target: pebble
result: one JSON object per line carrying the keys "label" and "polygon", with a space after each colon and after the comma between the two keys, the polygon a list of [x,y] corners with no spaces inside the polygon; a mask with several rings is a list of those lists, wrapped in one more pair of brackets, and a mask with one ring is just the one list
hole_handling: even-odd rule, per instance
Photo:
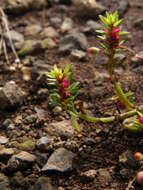
{"label": "pebble", "polygon": [[49,38],[47,37],[54,39],[59,37],[59,36],[58,32],[55,30],[56,29],[51,26],[44,28],[40,34],[42,38]]}
{"label": "pebble", "polygon": [[133,155],[131,151],[128,150],[124,152],[120,155],[119,156],[119,161],[122,166],[128,168],[126,167],[135,168],[137,167],[137,164],[135,160],[134,159]]}
{"label": "pebble", "polygon": [[129,1],[127,0],[120,0],[119,2],[118,9],[117,9],[120,16],[123,17],[124,14],[128,11],[129,5]]}
{"label": "pebble", "polygon": [[86,53],[84,51],[78,50],[72,50],[71,55],[72,59],[81,60],[85,60],[86,56]]}
{"label": "pebble", "polygon": [[3,145],[8,143],[9,141],[9,139],[3,136],[0,136],[0,144]]}
{"label": "pebble", "polygon": [[82,33],[76,32],[77,33],[73,32],[72,32],[69,34],[64,36],[60,43],[59,52],[59,53],[63,54],[67,54],[71,52],[71,51],[76,49],[81,50],[87,50],[88,46],[88,44],[86,36]]}
{"label": "pebble", "polygon": [[76,133],[74,129],[69,120],[65,120],[58,122],[54,122],[50,124],[49,123],[46,129],[46,132],[50,135],[59,137],[63,138],[67,138],[65,139],[73,137]]}
{"label": "pebble", "polygon": [[57,190],[59,189],[55,186],[57,185],[52,185],[52,183],[50,179],[50,178],[42,176],[43,177],[38,178],[38,180],[36,182],[34,186],[34,189],[32,190]]}
{"label": "pebble", "polygon": [[134,25],[135,27],[139,27],[137,28],[143,29],[143,18],[139,18],[135,20]]}
{"label": "pebble", "polygon": [[0,87],[0,101],[1,107],[0,109],[4,109],[3,110],[18,106],[19,105],[21,105],[23,103],[24,93],[21,89],[14,81],[9,81],[11,82],[7,82],[3,87]]}
{"label": "pebble", "polygon": [[48,172],[52,173],[56,172],[60,173],[69,172],[72,170],[72,165],[74,156],[75,156],[72,152],[67,150],[63,148],[60,148],[56,150],[55,151],[50,157],[47,162],[43,167],[41,171],[44,172]]}
{"label": "pebble", "polygon": [[93,170],[89,170],[81,173],[80,175],[80,179],[84,182],[89,182],[93,181],[96,175],[97,175],[97,171],[92,169]]}
{"label": "pebble", "polygon": [[[10,32],[6,32],[4,35],[4,37],[6,41],[7,46],[10,48],[11,48],[11,46],[10,39],[11,39],[14,45],[14,47],[18,50],[23,46],[24,42],[24,38],[23,34],[20,33],[14,30],[10,30]],[[10,34],[10,38],[9,40],[9,36]]]}
{"label": "pebble", "polygon": [[34,36],[41,32],[42,31],[42,27],[38,24],[33,24],[35,25],[30,25],[26,27],[24,33],[25,31],[25,35],[30,36]]}
{"label": "pebble", "polygon": [[73,4],[75,7],[77,11],[77,14],[82,17],[86,16],[90,17],[94,17],[105,12],[106,8],[100,4],[98,3],[94,0],[73,0]]}
{"label": "pebble", "polygon": [[68,18],[65,18],[62,24],[60,29],[61,33],[66,33],[70,31],[70,29],[71,31],[73,27],[73,23],[72,19],[67,17]]}

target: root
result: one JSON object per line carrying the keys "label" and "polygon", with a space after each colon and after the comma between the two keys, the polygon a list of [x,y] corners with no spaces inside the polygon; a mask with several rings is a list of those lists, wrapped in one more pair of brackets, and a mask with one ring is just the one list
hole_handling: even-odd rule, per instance
{"label": "root", "polygon": [[16,63],[20,63],[20,60],[18,56],[13,43],[11,37],[9,28],[8,23],[7,17],[6,16],[2,8],[0,6],[0,26],[1,32],[0,47],[0,56],[3,52],[4,53],[6,61],[8,65],[10,64],[9,60],[8,53],[5,40],[4,38],[4,34],[6,33],[8,34],[8,38],[11,49],[15,57],[15,61]]}

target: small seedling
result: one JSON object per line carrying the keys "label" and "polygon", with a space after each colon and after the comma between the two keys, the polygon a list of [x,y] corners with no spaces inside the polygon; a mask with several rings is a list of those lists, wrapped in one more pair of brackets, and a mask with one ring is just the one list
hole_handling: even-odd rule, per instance
{"label": "small seedling", "polygon": [[[106,12],[106,16],[99,15],[100,19],[103,25],[103,30],[97,30],[96,32],[99,34],[98,37],[100,40],[99,47],[92,47],[88,49],[88,53],[97,54],[101,52],[108,58],[107,65],[107,69],[110,75],[111,82],[113,83],[115,96],[110,99],[115,101],[118,108],[122,110],[122,109],[127,110],[132,112],[132,110],[136,110],[136,111],[135,115],[139,116],[129,124],[131,125],[125,126],[125,128],[133,132],[141,131],[143,128],[143,119],[142,114],[138,109],[133,102],[134,102],[134,99],[133,92],[124,92],[118,79],[115,72],[115,68],[118,63],[118,61],[115,57],[116,53],[121,52],[124,50],[135,55],[137,55],[132,50],[122,45],[125,41],[124,36],[128,34],[129,34],[129,32],[123,31],[121,30],[120,26],[123,20],[124,19],[119,19],[118,13],[117,12],[111,13]],[[127,117],[131,117],[130,113]],[[103,120],[106,121],[108,120]]]}
{"label": "small seedling", "polygon": [[77,112],[75,108],[75,99],[77,96],[79,91],[78,89],[79,83],[77,82],[73,82],[72,80],[73,72],[71,72],[71,64],[68,64],[66,68],[64,70],[60,68],[57,67],[57,65],[54,65],[54,67],[52,71],[46,73],[47,79],[49,83],[50,86],[52,86],[52,88],[50,91],[50,97],[54,106],[58,106],[62,107],[62,109],[66,111],[70,114],[71,118],[71,121],[74,127],[78,130],[80,130],[80,128],[77,122],[78,116]]}

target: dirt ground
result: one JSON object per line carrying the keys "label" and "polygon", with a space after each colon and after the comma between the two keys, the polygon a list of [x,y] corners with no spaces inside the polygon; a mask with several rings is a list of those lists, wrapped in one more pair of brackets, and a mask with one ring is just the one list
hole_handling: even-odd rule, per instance
{"label": "dirt ground", "polygon": [[[135,176],[139,168],[138,164],[133,160],[129,163],[122,163],[119,159],[120,156],[127,151],[134,153],[136,151],[142,151],[143,147],[142,135],[131,134],[123,130],[122,123],[116,122],[112,124],[105,125],[88,123],[81,121],[80,122],[83,129],[82,133],[71,138],[78,146],[80,151],[75,151],[76,155],[73,166],[73,171],[67,175],[63,175],[51,174],[47,176],[52,179],[52,183],[58,186],[60,190],[125,190],[129,183]],[[92,115],[105,116],[118,113],[116,105],[108,100],[113,94],[112,85],[108,77],[97,87],[96,73],[105,73],[106,71],[104,64],[105,59],[100,55],[96,57],[87,55],[84,61],[76,60],[70,60],[72,59],[70,55],[63,55],[59,54],[58,49],[60,39],[66,35],[59,32],[59,37],[56,39],[57,47],[43,52],[39,52],[33,55],[30,55],[23,59],[22,62],[27,59],[29,61],[33,56],[34,60],[42,60],[49,68],[54,64],[58,64],[64,66],[69,62],[73,62],[74,79],[80,82],[81,92],[79,96],[79,100],[82,100],[86,103],[88,111],[90,111]],[[11,148],[16,147],[16,142],[22,143],[23,139],[29,138],[36,142],[44,131],[43,123],[48,123],[58,120],[51,109],[48,105],[48,97],[42,97],[39,94],[39,90],[46,87],[46,82],[42,80],[39,80],[39,76],[33,74],[30,81],[24,81],[22,78],[22,73],[19,68],[15,71],[11,71],[3,68],[0,75],[0,85],[4,85],[7,81],[14,80],[26,93],[24,104],[14,111],[6,112],[1,112],[0,119],[1,124],[8,118],[12,120],[15,125],[18,118],[24,118],[31,114],[35,114],[35,108],[45,110],[46,114],[46,118],[36,123],[36,125],[29,125],[30,131],[22,133],[25,132],[24,125],[22,129],[17,127],[16,131],[11,132],[7,130],[0,129],[0,134],[9,138],[10,143],[7,146]],[[132,66],[131,61],[132,57],[125,54],[126,60],[117,69],[118,75],[124,89],[133,91],[135,96],[135,101],[137,105],[142,105],[143,89],[143,68],[141,64],[137,67],[138,71]],[[127,11],[123,16],[124,20],[123,26],[130,34],[126,45],[132,48],[137,52],[142,51],[143,37],[142,29],[138,27],[134,27],[134,22],[139,18],[143,18],[143,4],[142,0],[130,0],[130,6]],[[15,174],[5,174],[8,176],[10,183],[10,187],[12,190],[31,189],[41,174],[37,168],[41,168],[45,163],[44,154],[48,158],[53,151],[46,153],[38,153],[37,148],[28,152],[39,156],[40,161],[33,168],[26,171],[22,171],[23,186],[17,182],[15,182]],[[74,27],[82,31],[86,23],[89,18],[77,17],[75,7],[72,5],[62,8],[58,5],[55,5],[46,9],[46,22],[48,23],[50,18],[57,17],[63,20],[66,17],[70,17],[74,22]],[[12,15],[8,15],[9,25],[10,28],[24,34],[25,39],[39,39],[39,34],[36,37],[26,36],[24,32],[25,26],[27,22],[36,23],[42,23],[42,17],[43,11],[34,11],[32,12],[27,12],[21,15],[16,16]],[[97,172],[95,179],[91,181],[87,181],[86,179],[82,179],[80,174],[89,170],[96,170]],[[99,2],[106,6],[110,10],[115,10],[117,6],[115,2],[110,0],[109,1],[101,0]],[[97,44],[97,40],[95,34],[86,34],[89,45],[93,46]],[[137,190],[143,189],[134,181],[132,189]],[[9,51],[10,63],[13,66],[13,54]],[[3,162],[0,161],[1,172],[3,167]],[[4,56],[2,56],[1,61],[5,60]],[[55,29],[59,31],[59,27]]]}

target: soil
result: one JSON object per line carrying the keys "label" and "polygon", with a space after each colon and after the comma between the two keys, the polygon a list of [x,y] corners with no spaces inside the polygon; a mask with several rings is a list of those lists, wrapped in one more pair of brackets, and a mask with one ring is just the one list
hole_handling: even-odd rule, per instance
{"label": "soil", "polygon": [[[83,128],[82,133],[76,137],[72,137],[81,147],[85,144],[86,138],[94,139],[94,143],[91,145],[86,145],[82,155],[78,153],[74,162],[74,168],[70,175],[67,176],[63,175],[51,175],[49,176],[58,187],[63,187],[64,190],[102,190],[104,189],[125,190],[129,183],[135,176],[139,167],[123,167],[119,160],[119,156],[123,153],[129,150],[133,153],[136,151],[142,151],[143,142],[142,135],[131,134],[123,130],[122,123],[116,122],[112,124],[105,125],[88,123],[81,121],[80,122]],[[107,92],[101,96],[94,95],[94,82],[95,72],[99,71],[101,73],[105,71],[101,56],[93,57],[95,56],[87,56],[85,62],[77,61],[73,63],[74,79],[80,82],[84,89],[80,95],[78,100],[84,100],[84,102],[88,104],[90,111],[93,115],[102,116],[107,116],[107,113],[118,113],[117,107],[113,103],[109,103],[109,99],[113,94],[113,87],[110,80],[105,81],[102,85]],[[11,112],[1,113],[0,118],[1,124],[6,118],[10,118],[14,121],[18,116],[23,118],[31,113],[35,114],[34,108],[37,107],[46,110],[48,117],[44,122],[50,123],[56,119],[48,105],[47,98],[42,99],[37,95],[38,90],[44,86],[44,82],[40,82],[35,78],[30,81],[26,82],[22,80],[22,73],[18,70],[14,71],[2,71],[0,77],[0,84],[3,85],[8,81],[13,80],[28,93],[23,105],[16,110]],[[131,33],[131,37],[126,44],[127,46],[132,48],[137,52],[142,50],[143,37],[142,33],[142,29],[133,27],[133,22],[139,18],[143,17],[143,10],[137,5],[142,5],[142,0],[135,0],[130,2],[130,6],[128,10],[124,15],[124,22],[123,27]],[[127,55],[127,59],[121,67],[121,73],[119,73],[119,79],[121,82],[124,89],[133,91],[135,96],[135,101],[137,105],[142,104],[143,88],[143,77],[142,72],[136,73],[133,69],[130,61],[131,57]],[[63,19],[66,17],[72,18],[76,27],[82,29],[85,25],[87,19],[76,16],[75,8],[71,5],[66,7],[65,11],[61,11],[60,6],[56,5],[46,10],[46,23],[51,18],[56,16]],[[11,28],[22,33],[24,32],[24,28],[23,24],[28,20],[31,21],[35,20],[41,22],[42,20],[42,11],[36,12],[28,12],[19,16],[8,15],[10,29]],[[70,61],[71,57],[69,56],[63,56],[58,53],[58,49],[54,49],[34,55],[36,61],[39,59],[52,66],[54,64],[59,64],[63,66]],[[80,179],[79,174],[92,169],[97,170],[101,168],[109,168],[114,171],[111,181],[107,182],[104,180],[96,179],[91,182],[84,182]],[[31,127],[31,135],[28,133],[23,136],[30,137],[37,141],[38,133],[42,131],[42,129],[38,127]],[[101,3],[102,3],[111,10],[115,10],[116,6],[112,0],[106,1],[102,0]],[[91,34],[87,36],[88,41],[91,46],[97,45],[97,41],[95,36]],[[133,184],[133,189],[138,190],[142,189],[135,181]],[[28,186],[24,188],[25,189],[30,189],[34,182],[29,179]],[[36,170],[31,172],[35,175],[36,180],[40,174]],[[11,52],[9,53],[11,65],[13,64],[13,56]],[[7,131],[1,130],[0,133],[2,135],[7,136]],[[19,130],[19,137],[18,141],[21,141],[23,137]],[[121,175],[121,170],[126,168],[125,175]],[[11,183],[11,189],[16,190],[15,184]],[[13,141],[15,137],[10,136],[10,140]],[[4,57],[1,57],[1,61],[5,61]],[[10,181],[14,176],[9,176]],[[24,176],[29,176],[28,172]],[[63,37],[61,33],[59,38]],[[34,154],[35,150],[30,152]],[[19,189],[24,189],[21,186]],[[29,39],[28,35],[26,38]]]}

